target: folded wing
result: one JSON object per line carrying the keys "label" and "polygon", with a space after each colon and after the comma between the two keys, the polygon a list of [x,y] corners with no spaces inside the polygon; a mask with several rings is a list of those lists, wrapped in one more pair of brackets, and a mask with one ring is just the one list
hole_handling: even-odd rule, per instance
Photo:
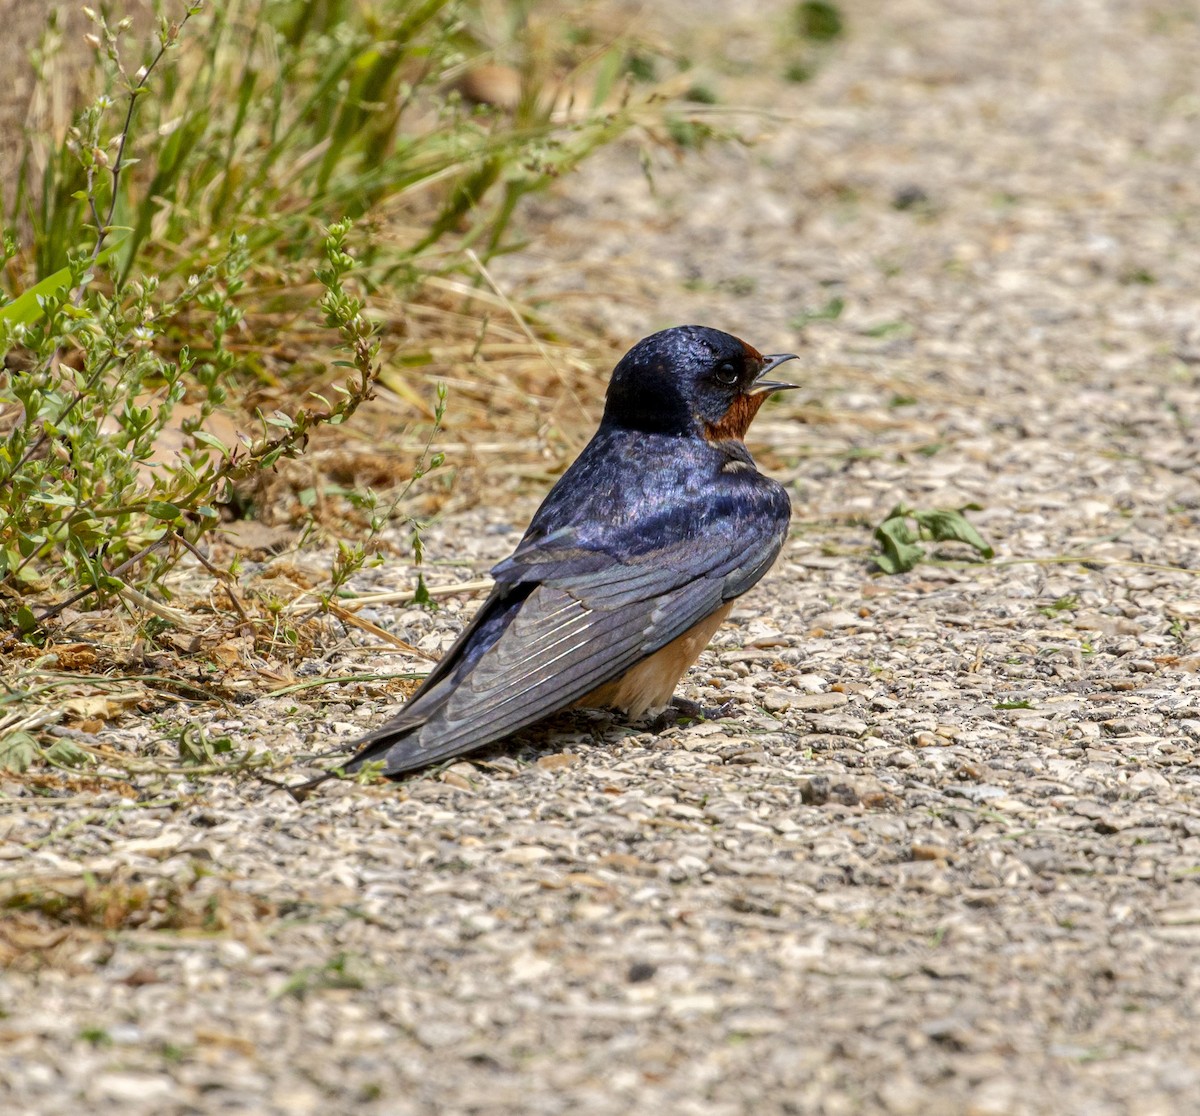
{"label": "folded wing", "polygon": [[635,554],[632,546],[617,546],[614,553],[589,546],[569,528],[523,545],[493,571],[498,585],[466,631],[399,715],[357,742],[358,752],[345,766],[352,772],[368,761],[383,760],[385,774],[396,775],[481,747],[561,710],[629,670],[751,587],[767,570],[779,552],[787,528],[787,496],[773,483],[760,508],[742,494],[735,516],[656,531],[667,543]]}

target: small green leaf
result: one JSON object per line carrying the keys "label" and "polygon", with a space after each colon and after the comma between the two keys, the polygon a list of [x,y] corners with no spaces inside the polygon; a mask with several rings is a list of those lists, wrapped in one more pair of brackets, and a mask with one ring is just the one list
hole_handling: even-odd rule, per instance
{"label": "small green leaf", "polygon": [[897,321],[886,321],[866,328],[861,331],[865,336],[876,338],[884,338],[895,335],[907,336],[912,332],[912,328],[907,322]]}
{"label": "small green leaf", "polygon": [[876,555],[873,560],[884,573],[895,574],[910,571],[921,559],[926,551],[917,544],[916,536],[908,525],[906,516],[909,510],[902,505],[897,505],[874,531],[874,537],[880,546],[883,554]]}
{"label": "small green leaf", "polygon": [[[378,782],[383,778],[386,768],[386,763],[379,761],[366,761],[355,773],[355,780],[361,785],[368,785]],[[345,773],[343,769],[339,773],[339,777],[344,777]]]}
{"label": "small green leaf", "polygon": [[[53,273],[0,308],[0,320],[16,324],[31,324],[43,316],[43,300],[59,292],[71,282],[71,267],[64,267]],[[110,240],[108,247],[100,253],[95,262],[105,262],[120,246],[123,239],[115,242]],[[63,307],[73,316],[86,316],[85,312],[73,307]]]}
{"label": "small green leaf", "polygon": [[181,760],[185,763],[194,765],[211,764],[217,762],[217,756],[233,752],[233,740],[230,736],[209,737],[203,727],[193,722],[184,727],[178,738],[178,749]]}
{"label": "small green leaf", "polygon": [[417,583],[413,597],[413,603],[419,606],[431,608],[436,607],[433,599],[429,593],[422,574],[418,572],[417,577]]}
{"label": "small green leaf", "polygon": [[39,577],[37,570],[31,565],[17,566],[11,571],[9,576],[14,577],[19,581],[26,584],[32,584],[38,581]]}
{"label": "small green leaf", "polygon": [[799,35],[813,42],[827,43],[840,38],[844,32],[844,24],[839,8],[825,0],[805,0],[795,6],[793,13],[794,24]]}
{"label": "small green leaf", "polygon": [[147,505],[147,511],[149,515],[156,519],[167,521],[172,521],[179,518],[181,513],[179,508],[172,503],[161,501],[150,501]]}
{"label": "small green leaf", "polygon": [[37,320],[43,314],[41,300],[56,293],[71,281],[71,269],[67,267],[58,270],[27,290],[0,309],[0,320],[16,323],[29,324]]}
{"label": "small green leaf", "polygon": [[84,766],[92,762],[93,758],[90,754],[67,739],[63,738],[58,740],[44,752],[46,759],[53,763],[65,766],[74,767]]}
{"label": "small green leaf", "polygon": [[968,522],[962,512],[969,510],[980,510],[979,505],[969,504],[960,509],[938,509],[914,512],[913,515],[919,526],[934,541],[957,541],[965,543],[973,548],[986,560],[994,557],[994,550],[982,537],[974,526]]}
{"label": "small green leaf", "polygon": [[794,329],[802,329],[808,324],[815,321],[838,319],[843,312],[845,304],[844,299],[839,296],[834,296],[821,308],[814,310],[804,310],[789,320],[789,326]]}
{"label": "small green leaf", "polygon": [[0,738],[0,769],[20,773],[28,769],[37,752],[37,742],[31,734],[21,731],[10,733]]}
{"label": "small green leaf", "polygon": [[226,455],[229,453],[228,449],[222,441],[213,435],[203,430],[196,430],[191,432],[192,439],[196,442],[213,448]]}

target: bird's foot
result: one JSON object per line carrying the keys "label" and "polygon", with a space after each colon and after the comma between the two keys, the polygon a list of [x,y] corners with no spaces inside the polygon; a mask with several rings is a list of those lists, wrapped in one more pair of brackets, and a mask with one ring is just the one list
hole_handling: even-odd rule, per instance
{"label": "bird's foot", "polygon": [[650,731],[657,734],[677,725],[702,721],[720,720],[729,714],[735,704],[735,699],[731,699],[717,707],[707,707],[699,703],[680,697],[674,697],[668,706],[655,716],[650,723]]}

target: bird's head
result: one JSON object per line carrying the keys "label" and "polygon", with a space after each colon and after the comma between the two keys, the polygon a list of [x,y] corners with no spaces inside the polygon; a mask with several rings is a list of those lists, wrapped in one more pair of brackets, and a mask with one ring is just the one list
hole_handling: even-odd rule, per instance
{"label": "bird's head", "polygon": [[796,354],[764,355],[735,336],[710,328],[691,325],[664,330],[639,341],[619,362],[613,372],[606,397],[604,422],[646,432],[701,435],[710,441],[742,439],[761,405],[772,392],[799,386],[766,378],[770,372]]}

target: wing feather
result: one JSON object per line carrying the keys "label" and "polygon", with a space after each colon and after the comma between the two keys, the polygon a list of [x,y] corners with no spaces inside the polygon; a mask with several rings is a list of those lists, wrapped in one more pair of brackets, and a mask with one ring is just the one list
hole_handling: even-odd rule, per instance
{"label": "wing feather", "polygon": [[386,774],[396,775],[491,743],[566,707],[622,674],[684,633],[755,583],[777,556],[786,532],[788,501],[782,489],[760,477],[766,485],[760,507],[743,493],[736,514],[699,514],[679,522],[649,550],[622,544],[606,551],[581,539],[572,527],[524,543],[493,571],[498,585],[477,616],[398,717],[359,740],[360,750],[346,766],[353,771],[369,759],[384,758]]}
{"label": "wing feather", "polygon": [[[715,611],[722,602],[720,581],[707,580],[682,586],[666,598],[658,596],[617,609],[592,609],[557,588],[540,587],[529,597],[513,622],[475,669],[426,722],[391,745],[385,756],[387,773],[403,772],[490,743],[567,707],[625,671]],[[545,638],[542,616],[557,615],[573,605],[575,624],[552,641]]]}

